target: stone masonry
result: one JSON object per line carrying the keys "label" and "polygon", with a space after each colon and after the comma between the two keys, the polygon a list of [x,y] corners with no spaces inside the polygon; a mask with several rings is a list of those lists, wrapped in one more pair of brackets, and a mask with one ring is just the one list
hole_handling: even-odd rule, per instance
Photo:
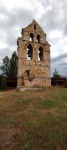
{"label": "stone masonry", "polygon": [[50,45],[46,40],[46,35],[42,29],[34,19],[31,24],[30,24],[25,28],[23,28],[21,33],[22,35],[22,37],[19,37],[17,41],[18,51],[18,70],[17,83],[17,87],[19,90],[21,86],[23,88],[40,87],[49,86],[51,85],[50,74]]}

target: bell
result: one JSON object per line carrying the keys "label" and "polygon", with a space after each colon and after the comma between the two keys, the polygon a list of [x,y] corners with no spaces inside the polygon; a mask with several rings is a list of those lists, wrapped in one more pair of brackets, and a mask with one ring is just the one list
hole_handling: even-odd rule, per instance
{"label": "bell", "polygon": [[28,57],[31,57],[31,50],[28,50]]}
{"label": "bell", "polygon": [[43,54],[42,55],[42,51],[40,51],[39,54],[39,58],[41,58]]}
{"label": "bell", "polygon": [[31,55],[32,54],[28,53],[28,57],[31,57]]}

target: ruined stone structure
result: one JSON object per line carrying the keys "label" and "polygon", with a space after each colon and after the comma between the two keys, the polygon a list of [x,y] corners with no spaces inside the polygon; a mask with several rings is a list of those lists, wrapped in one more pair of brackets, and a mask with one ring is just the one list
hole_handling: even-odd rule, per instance
{"label": "ruined stone structure", "polygon": [[51,85],[50,76],[50,45],[46,40],[46,35],[42,29],[34,19],[31,24],[30,24],[25,28],[23,28],[21,33],[22,35],[22,37],[19,37],[17,41],[18,49],[18,72],[17,83],[17,87],[19,90],[21,86],[23,88],[38,87],[49,86]]}

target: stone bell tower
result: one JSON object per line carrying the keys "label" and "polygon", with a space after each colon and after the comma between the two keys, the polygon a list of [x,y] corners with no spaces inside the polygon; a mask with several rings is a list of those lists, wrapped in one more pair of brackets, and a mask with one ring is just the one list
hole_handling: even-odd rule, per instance
{"label": "stone bell tower", "polygon": [[31,24],[30,24],[25,28],[23,28],[21,33],[22,35],[22,37],[19,37],[17,41],[18,49],[18,70],[17,83],[17,87],[18,89],[22,88],[39,87],[49,86],[51,85],[50,76],[50,45],[46,40],[46,35],[42,29],[34,19]]}

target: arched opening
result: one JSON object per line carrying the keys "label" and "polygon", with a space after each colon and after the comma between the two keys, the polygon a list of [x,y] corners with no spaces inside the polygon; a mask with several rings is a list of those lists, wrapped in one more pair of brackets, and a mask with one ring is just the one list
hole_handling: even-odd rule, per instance
{"label": "arched opening", "polygon": [[34,42],[33,41],[34,35],[32,34],[34,33],[30,33],[30,41]]}
{"label": "arched opening", "polygon": [[27,47],[27,60],[31,60],[32,59],[33,49],[31,44],[30,43]]}
{"label": "arched opening", "polygon": [[44,60],[43,59],[43,49],[41,45],[38,50],[38,61]]}
{"label": "arched opening", "polygon": [[40,35],[38,33],[37,38],[37,43],[40,43]]}

